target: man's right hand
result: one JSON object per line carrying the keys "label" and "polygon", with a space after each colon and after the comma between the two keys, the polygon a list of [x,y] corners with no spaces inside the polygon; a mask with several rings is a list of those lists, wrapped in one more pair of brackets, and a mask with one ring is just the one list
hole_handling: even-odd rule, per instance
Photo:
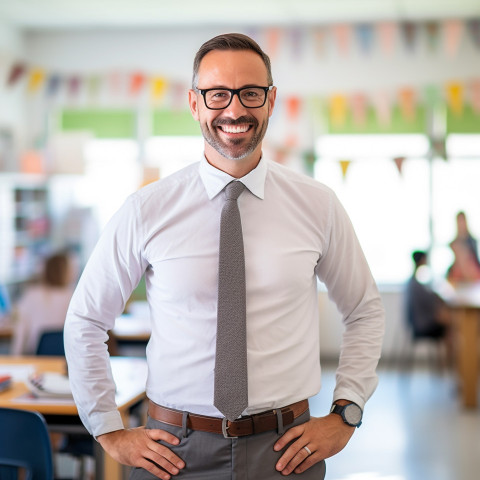
{"label": "man's right hand", "polygon": [[115,460],[125,465],[143,468],[152,474],[163,480],[169,480],[171,476],[179,473],[179,470],[185,467],[185,463],[167,447],[158,443],[160,439],[172,445],[179,445],[179,439],[170,433],[160,429],[146,429],[140,426],[139,428],[120,430],[101,435],[96,438],[106,452]]}

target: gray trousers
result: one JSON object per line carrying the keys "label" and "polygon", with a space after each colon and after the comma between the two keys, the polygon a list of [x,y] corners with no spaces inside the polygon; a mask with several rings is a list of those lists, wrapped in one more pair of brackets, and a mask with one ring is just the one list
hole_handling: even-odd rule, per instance
{"label": "gray trousers", "polygon": [[[182,480],[277,480],[287,478],[274,468],[284,451],[274,452],[273,446],[281,435],[276,430],[243,437],[225,439],[223,435],[185,429],[160,422],[149,417],[145,428],[156,428],[166,430],[182,440],[178,446],[173,446],[163,443],[185,461],[186,467],[177,475],[171,478]],[[303,473],[291,475],[302,480],[323,480],[325,476],[325,462],[321,461]],[[157,478],[142,468],[135,468],[131,471],[130,480],[152,480]],[[286,429],[307,422],[310,417],[309,410],[296,419]]]}

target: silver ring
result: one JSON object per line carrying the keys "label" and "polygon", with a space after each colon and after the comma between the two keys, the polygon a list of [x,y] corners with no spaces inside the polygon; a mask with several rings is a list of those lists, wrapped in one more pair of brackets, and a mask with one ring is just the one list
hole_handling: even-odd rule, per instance
{"label": "silver ring", "polygon": [[302,447],[305,449],[308,454],[309,455],[313,454],[312,453],[310,450],[307,446]]}

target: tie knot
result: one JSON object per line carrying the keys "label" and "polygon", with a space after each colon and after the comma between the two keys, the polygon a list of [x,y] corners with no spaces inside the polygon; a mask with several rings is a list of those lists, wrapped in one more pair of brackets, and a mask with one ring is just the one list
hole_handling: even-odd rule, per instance
{"label": "tie knot", "polygon": [[245,188],[245,186],[242,182],[238,181],[231,181],[225,188],[226,196],[227,200],[237,200],[238,198]]}

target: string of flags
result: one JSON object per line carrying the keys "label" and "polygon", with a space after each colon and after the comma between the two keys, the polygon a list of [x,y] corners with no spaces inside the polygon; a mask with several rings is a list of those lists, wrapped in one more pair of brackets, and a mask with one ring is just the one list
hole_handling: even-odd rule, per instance
{"label": "string of flags", "polygon": [[[347,58],[356,49],[366,56],[376,49],[388,56],[393,56],[400,47],[412,54],[421,48],[433,53],[441,53],[447,58],[455,58],[463,41],[469,41],[480,53],[480,19],[461,20],[451,19],[437,22],[389,22],[327,25],[309,28],[267,28],[248,32],[261,43],[272,58],[290,53],[295,60],[301,59],[308,49],[312,49],[319,60],[333,52]],[[468,105],[475,114],[480,116],[480,77],[453,81],[441,85],[405,86],[396,90],[337,92],[321,96],[301,96],[291,95],[277,98],[277,104],[281,102],[291,125],[304,115],[321,115],[327,117],[327,125],[340,130],[350,119],[354,127],[363,128],[368,120],[369,112],[374,111],[378,124],[387,127],[391,124],[394,109],[398,109],[405,121],[414,121],[419,106],[440,103],[446,104],[455,115],[461,116]],[[6,87],[11,89],[23,86],[31,97],[40,96],[53,100],[60,97],[68,104],[78,105],[79,101],[86,100],[88,106],[100,105],[102,96],[107,95],[109,99],[132,101],[146,100],[153,106],[167,107],[173,110],[183,110],[187,107],[185,91],[190,87],[183,82],[171,79],[162,75],[139,71],[123,72],[99,72],[90,74],[60,73],[21,61],[17,61],[12,64],[5,80]],[[306,164],[313,164],[315,155],[303,146],[294,128],[284,139],[277,151],[280,161],[290,150],[302,151]],[[338,160],[344,179],[351,162],[347,160]],[[395,158],[394,161],[401,175],[404,158]],[[441,153],[441,148],[435,150]]]}

